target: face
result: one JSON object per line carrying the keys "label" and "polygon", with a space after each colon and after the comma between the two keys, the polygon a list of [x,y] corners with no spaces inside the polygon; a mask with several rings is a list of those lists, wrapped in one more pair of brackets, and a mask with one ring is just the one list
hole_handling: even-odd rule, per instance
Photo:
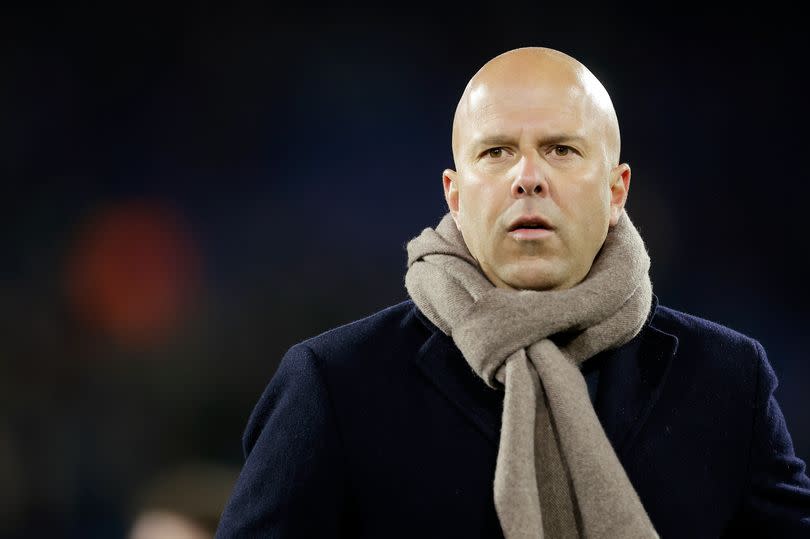
{"label": "face", "polygon": [[[484,273],[495,286],[516,289],[548,290],[570,288],[585,278],[611,226],[616,224],[625,203],[630,177],[629,165],[611,165],[610,130],[602,109],[587,90],[569,77],[509,81],[501,74],[494,83],[473,86],[457,116],[454,137],[454,153],[457,170],[446,170],[443,177],[445,196],[452,215],[468,247]],[[545,230],[521,229],[510,231],[510,225],[522,217],[543,218],[550,227]]]}

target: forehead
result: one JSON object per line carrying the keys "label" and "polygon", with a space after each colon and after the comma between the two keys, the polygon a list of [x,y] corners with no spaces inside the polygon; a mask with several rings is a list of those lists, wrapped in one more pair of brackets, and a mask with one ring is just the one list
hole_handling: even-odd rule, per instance
{"label": "forehead", "polygon": [[508,130],[535,131],[560,130],[575,131],[581,136],[596,127],[597,120],[594,108],[583,89],[574,85],[547,84],[487,85],[482,84],[471,91],[468,97],[467,112],[462,121],[468,135]]}

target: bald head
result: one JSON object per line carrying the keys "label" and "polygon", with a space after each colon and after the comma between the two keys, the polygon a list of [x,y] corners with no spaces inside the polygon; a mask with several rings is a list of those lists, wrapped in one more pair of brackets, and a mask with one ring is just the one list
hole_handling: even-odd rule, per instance
{"label": "bald head", "polygon": [[[630,181],[630,165],[619,162],[619,128],[611,100],[601,83],[578,61],[558,51],[542,48],[521,48],[503,54],[486,63],[469,82],[458,105],[453,124],[453,150],[456,169],[446,169],[442,174],[445,198],[454,221],[481,270],[495,286],[516,289],[548,290],[569,288],[580,282],[587,274],[611,227],[617,224],[627,198]],[[550,226],[544,230],[514,228],[515,221],[526,216],[541,216]]]}
{"label": "bald head", "polygon": [[553,49],[538,47],[526,47],[505,52],[486,63],[472,78],[467,85],[457,106],[453,121],[452,146],[455,164],[458,168],[464,161],[462,154],[479,124],[487,120],[497,101],[516,101],[530,94],[529,102],[535,103],[539,106],[553,108],[559,106],[576,107],[602,140],[605,158],[611,166],[618,164],[620,152],[620,136],[617,118],[612,102],[606,90],[597,78],[582,64],[574,58]]}

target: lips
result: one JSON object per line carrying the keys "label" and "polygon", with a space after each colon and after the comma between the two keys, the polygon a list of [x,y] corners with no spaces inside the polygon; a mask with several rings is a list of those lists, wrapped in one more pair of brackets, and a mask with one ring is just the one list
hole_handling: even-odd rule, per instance
{"label": "lips", "polygon": [[548,220],[543,215],[526,215],[518,218],[510,224],[508,231],[511,232],[521,229],[538,229],[553,230],[554,228]]}
{"label": "lips", "polygon": [[529,242],[544,241],[549,239],[555,234],[553,225],[543,215],[524,215],[513,221],[508,230],[508,235],[513,239],[519,242]]}

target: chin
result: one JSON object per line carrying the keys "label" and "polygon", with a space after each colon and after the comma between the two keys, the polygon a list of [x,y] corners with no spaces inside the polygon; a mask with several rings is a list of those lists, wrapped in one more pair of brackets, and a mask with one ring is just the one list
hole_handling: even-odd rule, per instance
{"label": "chin", "polygon": [[502,280],[513,289],[528,290],[549,290],[557,288],[561,285],[562,281],[555,275],[548,272],[539,272],[536,268],[533,268],[522,271],[517,271],[510,275],[506,276],[508,278]]}

